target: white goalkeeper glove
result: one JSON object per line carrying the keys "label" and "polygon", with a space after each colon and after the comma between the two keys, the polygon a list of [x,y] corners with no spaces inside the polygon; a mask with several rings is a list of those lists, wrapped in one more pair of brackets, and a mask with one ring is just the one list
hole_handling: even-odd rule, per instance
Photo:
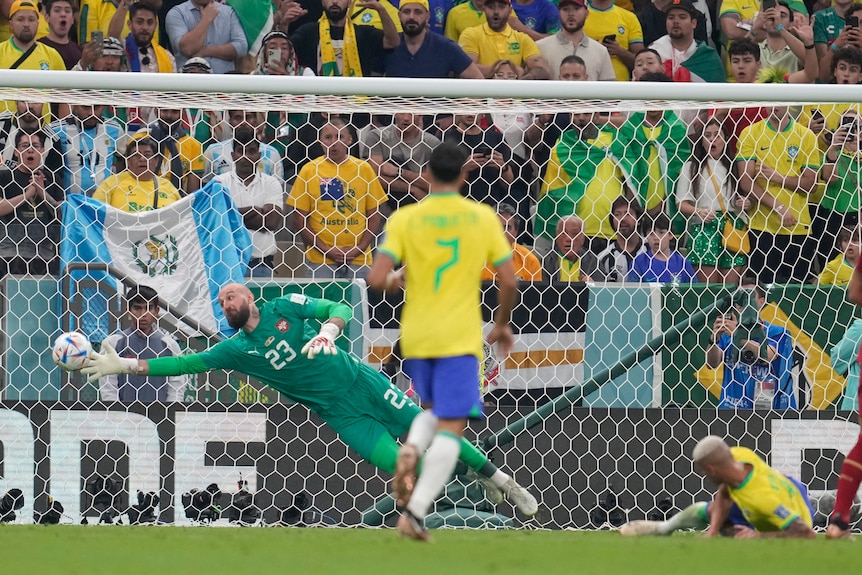
{"label": "white goalkeeper glove", "polygon": [[88,382],[95,382],[108,375],[127,374],[137,374],[139,370],[137,359],[120,357],[110,343],[103,343],[101,352],[92,352],[86,362],[85,366],[79,371],[88,376]]}
{"label": "white goalkeeper glove", "polygon": [[316,355],[321,353],[325,355],[337,355],[338,350],[335,344],[335,340],[338,336],[341,330],[337,325],[327,322],[322,325],[319,334],[305,344],[301,350],[301,353],[307,355],[308,359],[313,359]]}

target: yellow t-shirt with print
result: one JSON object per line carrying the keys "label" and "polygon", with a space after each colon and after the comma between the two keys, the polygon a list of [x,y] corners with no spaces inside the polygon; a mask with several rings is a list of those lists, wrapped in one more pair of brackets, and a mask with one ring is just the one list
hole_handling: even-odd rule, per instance
{"label": "yellow t-shirt with print", "polygon": [[[343,248],[357,246],[367,228],[368,214],[387,201],[387,197],[374,170],[366,161],[350,156],[343,163],[335,164],[324,157],[309,162],[300,170],[286,203],[309,214],[308,224],[312,232],[328,245]],[[335,262],[327,258],[325,263],[323,254],[309,245],[306,251],[307,262],[318,264]],[[350,263],[357,265],[369,265],[371,261],[370,247]]]}
{"label": "yellow t-shirt with print", "polygon": [[[821,155],[815,134],[797,122],[792,120],[783,131],[777,132],[770,124],[768,120],[763,120],[745,128],[740,136],[738,147],[737,160],[751,160],[771,166],[776,172],[785,176],[798,177],[806,167],[819,171],[821,165]],[[797,223],[791,227],[784,227],[778,214],[773,210],[757,202],[749,216],[749,227],[754,230],[780,235],[809,235],[811,221],[808,205],[808,195],[786,189],[759,176],[755,181],[780,203],[790,209],[797,219]]]}
{"label": "yellow t-shirt with print", "polygon": [[155,179],[143,181],[138,179],[128,171],[123,171],[104,180],[97,188],[93,194],[93,198],[101,201],[121,210],[132,213],[147,211],[167,206],[181,199],[180,193],[168,179],[158,177],[158,201],[155,207],[154,197]]}
{"label": "yellow t-shirt with print", "polygon": [[446,16],[444,35],[456,42],[459,42],[461,33],[468,28],[483,25],[486,21],[486,17],[483,10],[476,10],[469,0],[452,8]]}
{"label": "yellow t-shirt with print", "polygon": [[[604,37],[612,34],[616,36],[617,43],[624,49],[628,50],[632,43],[643,43],[643,33],[641,25],[636,16],[628,10],[617,6],[613,6],[606,10],[599,10],[589,5],[589,16],[586,21],[583,29],[585,34],[600,43]],[[630,81],[631,73],[628,67],[616,56],[611,57],[615,73],[618,81]]]}
{"label": "yellow t-shirt with print", "polygon": [[481,361],[483,357],[482,315],[480,301],[480,276],[487,261],[496,267],[512,257],[512,248],[505,236],[498,216],[491,207],[463,197],[456,192],[431,194],[418,203],[403,207],[393,213],[386,226],[384,243],[377,250],[392,257],[396,264],[406,264],[406,299],[401,318],[401,342],[404,358],[433,358],[474,355]]}
{"label": "yellow t-shirt with print", "polygon": [[840,254],[832,260],[828,262],[818,278],[819,285],[828,285],[845,286],[849,285],[854,269],[852,265],[848,263],[843,254]]}
{"label": "yellow t-shirt with print", "polygon": [[527,35],[512,29],[508,24],[502,32],[494,32],[485,24],[465,29],[459,40],[459,44],[466,54],[478,56],[478,63],[485,66],[490,66],[502,58],[512,61],[516,66],[522,67],[526,61],[536,56],[540,56],[541,52],[534,41]]}
{"label": "yellow t-shirt with print", "polygon": [[[376,10],[368,9],[362,9],[355,6],[351,8],[352,20],[355,25],[365,25],[374,27],[383,30],[383,25],[379,14]],[[380,3],[384,8],[393,21],[398,31],[402,31],[398,10],[396,7],[387,0],[380,0]]]}
{"label": "yellow t-shirt with print", "polygon": [[750,449],[742,447],[731,447],[734,460],[752,466],[749,476],[737,487],[728,489],[729,495],[739,508],[745,518],[758,532],[773,532],[783,530],[799,517],[808,527],[813,525],[810,509],[806,500],[802,495],[798,487],[785,476],[770,467]]}

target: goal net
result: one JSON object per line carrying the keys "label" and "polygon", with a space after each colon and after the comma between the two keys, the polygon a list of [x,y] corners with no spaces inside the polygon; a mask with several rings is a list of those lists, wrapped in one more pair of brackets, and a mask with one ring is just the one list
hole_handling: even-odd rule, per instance
{"label": "goal net", "polygon": [[[513,314],[516,348],[504,359],[487,347],[481,371],[487,419],[471,423],[468,434],[541,502],[536,518],[519,517],[509,503],[494,506],[468,477],[458,479],[436,505],[441,524],[602,529],[632,519],[659,518],[709,496],[711,485],[693,471],[689,456],[696,441],[711,432],[756,450],[775,468],[806,483],[825,518],[843,458],[858,434],[855,364],[859,310],[844,293],[860,248],[859,90],[843,86],[705,85],[249,77],[7,71],[1,80],[8,113],[0,117],[3,191],[2,367],[0,419],[0,494],[19,488],[25,497],[14,521],[26,523],[60,501],[62,522],[231,519],[248,523],[320,525],[392,524],[389,476],[360,459],[312,412],[236,370],[160,382],[122,381],[92,383],[54,367],[48,350],[59,332],[78,329],[97,347],[108,338],[125,355],[191,354],[231,334],[214,296],[227,281],[246,281],[259,301],[295,293],[349,303],[355,315],[339,344],[404,390],[410,389],[397,346],[402,297],[368,291],[363,281],[387,216],[428,192],[423,172],[431,150],[442,141],[458,143],[469,155],[464,193],[497,209],[513,245],[521,299]],[[154,287],[160,299],[159,325],[168,338],[142,340],[126,293],[139,286]],[[482,315],[489,323],[497,303],[492,269],[483,285]],[[767,341],[748,350],[745,340]]]}

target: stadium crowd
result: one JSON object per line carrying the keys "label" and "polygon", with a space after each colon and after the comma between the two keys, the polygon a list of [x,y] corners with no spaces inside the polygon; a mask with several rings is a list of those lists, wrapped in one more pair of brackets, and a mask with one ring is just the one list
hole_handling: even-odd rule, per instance
{"label": "stadium crowd", "polygon": [[[85,193],[129,212],[159,209],[215,179],[228,188],[253,238],[252,276],[273,276],[278,258],[277,235],[286,229],[305,244],[305,267],[292,273],[314,277],[365,277],[384,221],[399,207],[421,200],[429,190],[423,172],[432,149],[442,141],[463,145],[469,154],[464,194],[497,208],[515,252],[518,276],[525,281],[737,282],[747,268],[763,283],[848,283],[859,249],[859,114],[853,104],[632,112],[538,114],[495,112],[477,115],[385,116],[150,108],[8,102],[0,119],[0,148],[3,156],[0,255],[5,273],[58,273],[59,206],[65,194]],[[385,76],[506,80],[823,83],[856,84],[862,80],[862,4],[764,0],[752,2],[691,0],[558,0],[424,0],[393,2],[386,0],[137,0],[3,0],[0,4],[0,68],[201,74]],[[746,239],[747,247],[727,245],[730,229]]]}

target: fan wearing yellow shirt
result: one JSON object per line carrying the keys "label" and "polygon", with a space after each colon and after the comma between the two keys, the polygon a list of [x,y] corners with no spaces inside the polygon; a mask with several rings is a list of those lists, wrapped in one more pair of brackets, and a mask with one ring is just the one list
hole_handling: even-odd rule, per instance
{"label": "fan wearing yellow shirt", "polygon": [[603,44],[610,54],[617,81],[629,81],[634,64],[635,56],[644,48],[642,27],[638,19],[632,12],[614,4],[614,0],[593,0],[588,2],[589,16],[584,25],[584,33],[589,37]]}
{"label": "fan wearing yellow shirt", "polygon": [[305,260],[309,277],[322,278],[353,278],[366,276],[371,260],[371,245],[380,230],[382,221],[380,207],[388,200],[373,167],[367,162],[349,155],[349,147],[354,141],[343,118],[334,117],[320,128],[320,142],[325,155],[305,164],[299,172],[286,203],[295,209],[292,215],[294,229],[299,230],[306,247]]}
{"label": "fan wearing yellow shirt", "polygon": [[550,68],[547,61],[535,43],[527,34],[514,30],[508,23],[513,12],[510,0],[488,0],[483,7],[487,23],[469,28],[462,32],[458,42],[464,51],[477,65],[479,69],[486,78],[491,77],[494,64],[500,60],[510,60],[517,68],[519,79],[545,80],[551,77]]}
{"label": "fan wearing yellow shirt", "polygon": [[775,470],[750,449],[742,447],[729,447],[721,437],[707,436],[695,446],[693,454],[694,465],[710,480],[720,486],[712,502],[697,502],[666,521],[633,521],[621,526],[620,533],[625,536],[650,535],[669,535],[678,529],[703,529],[708,524],[707,537],[726,535],[738,538],[816,538],[812,519],[814,514],[808,499],[807,488],[797,480],[789,478]]}
{"label": "fan wearing yellow shirt", "polygon": [[178,201],[182,196],[170,180],[157,176],[155,171],[160,160],[157,143],[148,136],[131,139],[126,148],[126,169],[119,173],[104,180],[93,193],[93,198],[126,212],[140,212],[158,209]]}
{"label": "fan wearing yellow shirt", "polygon": [[[10,23],[12,8],[17,3],[12,0],[0,0],[0,42],[5,42],[12,37],[12,32]],[[48,35],[50,31],[48,24],[42,13],[38,12],[38,25],[36,35],[36,39],[40,39]],[[37,5],[36,0],[31,3]]]}
{"label": "fan wearing yellow shirt", "polygon": [[486,2],[485,0],[468,0],[465,2],[457,5],[452,8],[446,16],[445,30],[444,35],[456,42],[459,42],[461,33],[468,28],[484,24],[486,20],[484,9]]}
{"label": "fan wearing yellow shirt", "polygon": [[741,190],[754,201],[754,208],[749,214],[749,227],[752,246],[749,262],[752,270],[758,270],[758,279],[764,283],[806,283],[816,244],[810,236],[811,219],[809,209],[809,196],[815,189],[821,164],[821,154],[814,133],[791,118],[786,106],[772,107],[767,118],[745,128],[740,136],[736,158]]}
{"label": "fan wearing yellow shirt", "polygon": [[833,259],[826,264],[818,279],[819,285],[827,285],[848,286],[850,282],[862,248],[859,229],[841,228],[837,236],[838,242],[841,252]]}
{"label": "fan wearing yellow shirt", "polygon": [[[78,34],[79,44],[83,44],[91,40],[93,31],[100,30],[107,37],[126,38],[130,32],[128,19],[129,9],[132,3],[128,0],[81,0],[80,12],[78,22]],[[157,24],[152,41],[154,45],[160,44],[159,29]],[[151,1],[147,2],[157,11],[161,8],[162,0]]]}
{"label": "fan wearing yellow shirt", "polygon": [[[372,288],[392,290],[401,288],[400,272],[395,272],[395,266],[406,265],[406,297],[401,319],[401,341],[405,369],[423,401],[424,412],[414,419],[405,443],[399,451],[393,485],[396,502],[403,512],[397,523],[398,532],[406,538],[428,540],[424,520],[433,502],[454,470],[459,454],[467,419],[482,417],[482,405],[479,389],[479,362],[483,354],[482,319],[480,300],[480,277],[486,262],[491,262],[497,271],[498,305],[488,342],[497,343],[500,354],[506,354],[512,348],[513,336],[509,322],[517,291],[510,244],[503,233],[498,217],[490,207],[463,197],[458,192],[465,181],[464,166],[468,154],[457,144],[445,143],[434,149],[428,162],[429,195],[418,203],[401,208],[392,215],[386,227],[384,244],[379,247],[368,281]],[[421,476],[416,480],[416,468],[422,452],[424,456]]]}

